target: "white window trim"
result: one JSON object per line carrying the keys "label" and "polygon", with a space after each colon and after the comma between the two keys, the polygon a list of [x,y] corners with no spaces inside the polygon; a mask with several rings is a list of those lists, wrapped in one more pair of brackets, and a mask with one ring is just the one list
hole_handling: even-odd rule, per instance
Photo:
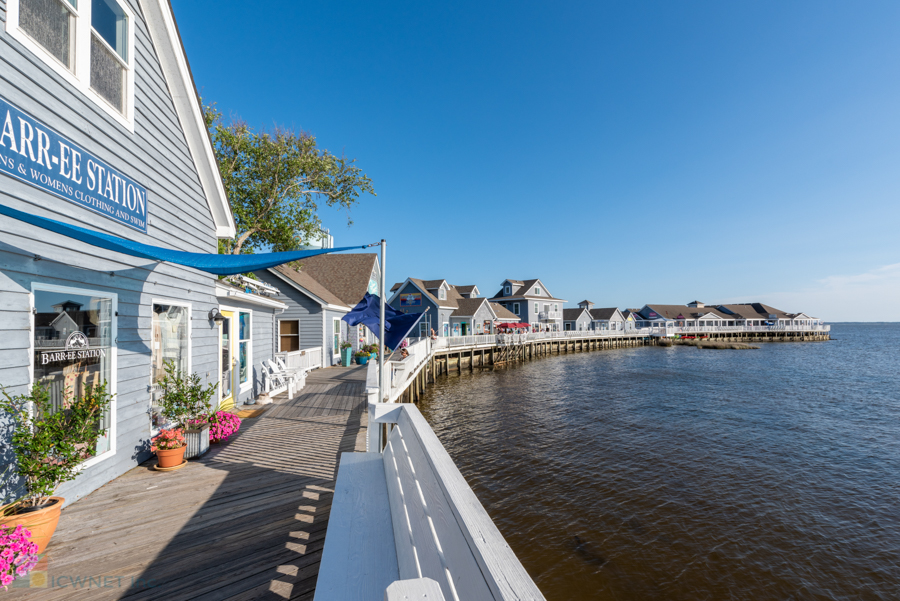
{"label": "white window trim", "polygon": [[505,286],[505,295],[507,296],[511,295],[511,286]]}
{"label": "white window trim", "polygon": [[513,303],[513,313],[518,316],[519,314],[520,316],[520,310],[519,303]]}
{"label": "white window trim", "polygon": [[237,345],[236,351],[239,359],[241,338],[240,337],[240,313],[248,313],[250,317],[250,338],[246,339],[249,343],[248,360],[248,377],[247,382],[243,383],[239,381],[240,377],[238,364],[238,374],[239,394],[244,393],[252,389],[254,380],[253,375],[253,324],[254,318],[252,309],[239,309],[236,311],[237,315],[235,326],[237,336],[235,337]]}
{"label": "white window trim", "polygon": [[[328,339],[328,344],[330,348],[332,355],[333,359],[340,359],[340,345],[342,341],[341,337],[343,333],[340,324],[341,318],[337,317],[332,317],[332,324]],[[334,341],[333,337],[335,333],[334,328],[335,321],[336,323],[337,321],[339,330],[338,336],[339,334],[338,348],[336,353],[334,347]]]}
{"label": "white window trim", "polygon": [[298,340],[298,350],[300,350],[299,346],[300,340],[300,320],[296,318],[291,319],[286,318],[282,319],[276,319],[277,331],[277,337],[278,341],[277,345],[278,351],[276,352],[282,353],[293,352],[291,351],[286,351],[281,349],[281,330],[280,326],[282,322],[288,322],[293,321],[297,322],[298,326],[298,332],[297,336]]}
{"label": "white window trim", "polygon": [[[154,304],[164,304],[185,307],[187,308],[188,331],[187,372],[189,374],[193,373],[192,368],[192,320],[193,316],[192,311],[192,304],[189,302],[172,300],[160,297],[151,297],[151,363],[153,354],[152,343],[152,322],[153,318],[152,313]],[[152,427],[152,418],[151,421],[151,437],[156,436],[161,429]],[[152,365],[148,377],[152,378]],[[152,406],[152,398],[147,400]],[[150,385],[152,388],[152,379]]]}
{"label": "white window trim", "polygon": [[117,448],[117,337],[118,315],[118,293],[90,289],[86,289],[33,282],[30,295],[30,317],[31,335],[29,343],[29,389],[34,385],[34,356],[35,352],[34,337],[35,327],[34,322],[35,306],[35,291],[42,291],[97,296],[111,299],[112,326],[111,331],[111,341],[110,378],[108,391],[112,398],[110,405],[110,450],[87,460],[79,466],[79,470],[84,470],[115,456]]}
{"label": "white window trim", "polygon": [[[123,115],[90,87],[91,15],[91,0],[82,0],[77,9],[63,0],[69,10],[75,14],[75,53],[74,72],[70,70],[39,44],[30,38],[19,26],[19,0],[7,0],[7,9],[6,32],[30,51],[56,73],[80,91],[127,130],[134,134],[134,82],[137,61],[134,50],[135,27],[136,23],[134,14],[126,3],[116,0],[117,4],[125,13],[128,19],[128,34],[126,55],[130,58],[126,62],[125,95],[125,114]],[[121,58],[113,51],[117,58]]]}

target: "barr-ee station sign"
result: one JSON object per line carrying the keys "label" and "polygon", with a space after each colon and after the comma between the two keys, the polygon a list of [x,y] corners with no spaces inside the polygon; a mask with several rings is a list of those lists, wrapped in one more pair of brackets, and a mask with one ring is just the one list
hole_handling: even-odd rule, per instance
{"label": "barr-ee station sign", "polygon": [[0,172],[18,179],[140,231],[146,233],[147,191],[133,180],[62,136],[0,97]]}

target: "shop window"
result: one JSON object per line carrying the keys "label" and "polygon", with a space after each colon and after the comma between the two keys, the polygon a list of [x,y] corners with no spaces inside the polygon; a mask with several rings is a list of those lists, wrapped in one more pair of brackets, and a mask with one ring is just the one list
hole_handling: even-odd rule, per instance
{"label": "shop window", "polygon": [[279,323],[279,352],[291,352],[300,350],[299,320],[281,320]]}
{"label": "shop window", "polygon": [[[34,349],[33,380],[48,388],[54,411],[64,410],[73,399],[82,397],[86,386],[106,383],[108,392],[115,395],[115,348],[117,299],[116,295],[62,287],[34,286]],[[115,451],[115,397],[110,407],[96,425],[97,439],[92,453],[95,458]]]}
{"label": "shop window", "polygon": [[8,0],[6,30],[48,65],[126,127],[133,131],[134,46],[133,15],[127,5],[116,0]]}
{"label": "shop window", "polygon": [[251,321],[251,314],[248,312],[239,312],[238,317],[238,355],[239,381],[242,385],[250,383],[250,370],[252,363],[252,344]]}
{"label": "shop window", "polygon": [[151,421],[154,430],[164,427],[165,423],[158,404],[163,392],[159,384],[165,375],[165,363],[172,363],[177,372],[190,373],[190,306],[155,301],[152,306],[151,337]]}

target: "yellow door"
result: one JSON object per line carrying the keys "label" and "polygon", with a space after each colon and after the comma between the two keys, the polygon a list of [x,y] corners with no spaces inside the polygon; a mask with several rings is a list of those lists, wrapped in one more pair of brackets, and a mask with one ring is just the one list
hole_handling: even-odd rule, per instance
{"label": "yellow door", "polygon": [[220,360],[219,364],[220,376],[219,380],[220,394],[220,403],[219,410],[226,410],[234,407],[234,376],[237,359],[234,347],[236,337],[233,335],[234,313],[230,311],[220,311],[225,319],[219,324],[220,352]]}

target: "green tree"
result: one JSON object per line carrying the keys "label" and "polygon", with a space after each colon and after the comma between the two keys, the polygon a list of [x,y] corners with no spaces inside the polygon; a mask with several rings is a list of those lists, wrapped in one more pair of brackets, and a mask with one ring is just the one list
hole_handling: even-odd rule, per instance
{"label": "green tree", "polygon": [[213,105],[204,107],[205,119],[237,228],[235,240],[220,240],[219,252],[225,254],[253,253],[256,249],[270,247],[274,251],[294,250],[308,242],[318,240],[322,234],[322,225],[317,213],[319,203],[344,208],[348,214],[348,225],[352,223],[348,212],[364,193],[375,195],[370,178],[356,166],[355,160],[337,156],[317,146],[316,139],[308,133],[282,128],[257,132],[238,118],[226,124],[221,114]]}

